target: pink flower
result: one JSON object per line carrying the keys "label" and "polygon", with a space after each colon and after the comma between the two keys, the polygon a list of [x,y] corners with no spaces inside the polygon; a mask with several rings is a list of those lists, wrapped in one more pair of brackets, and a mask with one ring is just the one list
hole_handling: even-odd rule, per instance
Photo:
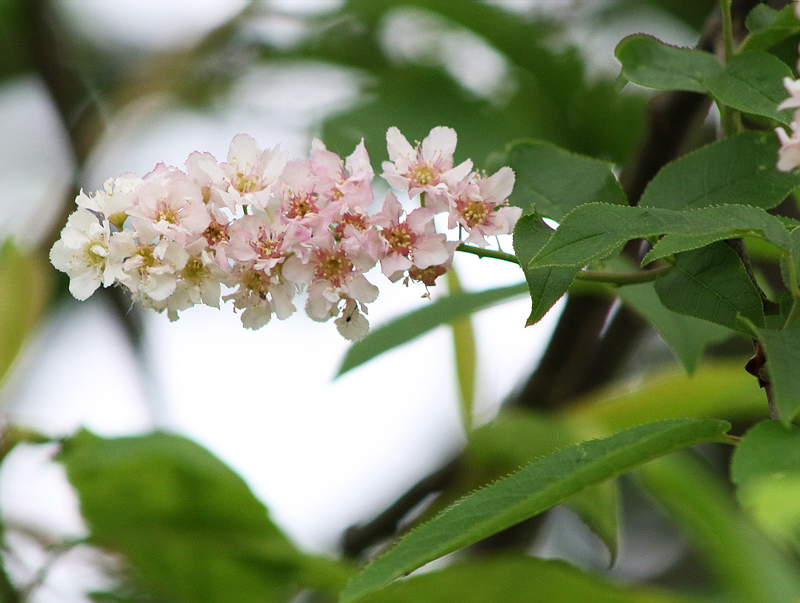
{"label": "pink flower", "polygon": [[138,190],[135,205],[127,210],[128,215],[151,224],[156,232],[186,246],[200,236],[210,224],[211,218],[204,203],[202,190],[183,172],[160,163],[155,169],[145,176]]}
{"label": "pink flower", "polygon": [[399,190],[408,191],[410,198],[424,192],[428,195],[427,203],[434,203],[434,211],[442,211],[446,208],[447,194],[454,185],[468,176],[472,169],[472,160],[467,160],[453,168],[453,155],[457,141],[457,135],[453,129],[441,126],[433,128],[424,140],[413,148],[396,127],[391,127],[387,132],[387,148],[390,160],[383,163],[383,178],[393,187]]}
{"label": "pink flower", "polygon": [[383,273],[392,281],[398,280],[404,272],[413,266],[419,269],[425,269],[433,265],[442,264],[451,259],[458,242],[447,242],[444,234],[437,234],[433,220],[435,215],[430,208],[416,208],[401,221],[405,213],[402,206],[393,193],[388,192],[381,212],[373,216],[372,222],[381,227],[381,235],[385,243],[385,249],[380,259]]}
{"label": "pink flower", "polygon": [[509,167],[504,167],[490,177],[484,178],[475,174],[471,181],[463,182],[454,193],[450,204],[449,227],[462,226],[469,234],[466,243],[472,243],[485,248],[488,244],[485,237],[511,233],[522,212],[521,208],[508,205],[507,197],[512,191],[515,179],[513,171]]}
{"label": "pink flower", "polygon": [[260,209],[266,209],[272,196],[272,189],[285,167],[287,160],[286,154],[281,152],[278,146],[262,151],[253,138],[245,134],[238,134],[233,139],[229,148],[227,160],[221,167],[230,183],[230,187],[221,196],[231,204],[252,205]]}
{"label": "pink flower", "polygon": [[364,266],[357,266],[345,250],[335,240],[332,234],[313,239],[314,246],[305,261],[296,255],[287,259],[283,267],[283,276],[294,282],[308,284],[308,299],[306,311],[313,320],[324,321],[339,314],[338,304],[340,300],[350,299],[363,303],[373,302],[378,297],[378,289],[366,279],[363,273]]}
{"label": "pink flower", "polygon": [[148,300],[164,301],[175,291],[180,273],[186,265],[189,256],[184,247],[172,240],[160,237],[150,222],[137,222],[135,230],[125,230],[117,233],[111,238],[109,248],[109,261],[116,269],[116,280],[125,285],[133,294],[134,299],[147,305]]}

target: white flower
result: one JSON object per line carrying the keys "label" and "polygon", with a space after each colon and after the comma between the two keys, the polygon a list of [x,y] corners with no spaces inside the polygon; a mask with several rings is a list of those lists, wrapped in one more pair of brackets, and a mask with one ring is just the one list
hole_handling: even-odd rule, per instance
{"label": "white flower", "polygon": [[62,231],[60,239],[51,248],[49,256],[52,264],[70,277],[69,291],[77,300],[86,300],[101,284],[108,288],[114,281],[114,272],[108,258],[109,254],[110,226],[107,220],[98,218],[94,213],[85,209],[79,209],[70,216],[66,225]]}

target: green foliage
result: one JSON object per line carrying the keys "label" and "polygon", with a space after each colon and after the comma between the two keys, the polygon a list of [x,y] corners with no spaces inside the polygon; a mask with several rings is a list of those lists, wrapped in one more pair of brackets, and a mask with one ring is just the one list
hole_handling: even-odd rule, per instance
{"label": "green foliage", "polygon": [[745,24],[750,33],[741,44],[741,51],[747,51],[768,50],[784,40],[800,33],[800,21],[795,17],[794,8],[791,4],[786,6],[779,10],[774,9],[761,2],[748,14]]}
{"label": "green foliage", "polygon": [[703,460],[687,454],[662,458],[639,469],[637,473],[643,485],[679,523],[719,582],[724,592],[723,599],[730,602],[752,603],[793,602],[800,596],[800,574],[794,560],[763,534],[737,506],[728,488]]}
{"label": "green foliage", "polygon": [[731,479],[737,487],[737,498],[763,529],[781,542],[786,541],[800,551],[800,472],[800,429],[794,425],[784,425],[777,421],[771,420],[761,422],[750,429],[743,437],[733,456],[731,468]]}
{"label": "green foliage", "polygon": [[647,186],[639,205],[669,209],[690,209],[725,204],[735,204],[750,205],[767,209],[777,206],[793,189],[800,185],[800,176],[796,173],[782,173],[775,168],[778,145],[775,135],[761,132],[746,132],[728,137],[687,154],[665,166]]}
{"label": "green foliage", "polygon": [[701,442],[721,441],[730,424],[714,420],[673,420],[636,427],[607,438],[584,442],[544,456],[503,479],[468,496],[429,522],[417,528],[396,543],[392,549],[371,563],[349,583],[339,599],[343,603],[354,601],[399,577],[433,560],[477,541],[545,510],[588,486],[619,475],[642,463],[675,450]]}
{"label": "green foliage", "polygon": [[524,273],[532,301],[532,310],[526,322],[528,326],[537,323],[547,312],[566,292],[572,283],[580,269],[579,267],[555,267],[531,268],[530,263],[534,257],[545,244],[553,232],[542,220],[538,215],[522,215],[515,228],[514,237],[514,246],[517,257]]}
{"label": "green foliage", "polygon": [[328,562],[307,558],[297,550],[271,521],[263,504],[254,497],[242,478],[198,445],[180,436],[158,432],[143,436],[112,439],[99,438],[86,430],[63,442],[59,458],[78,493],[82,513],[89,525],[91,542],[123,553],[143,583],[168,600],[194,602],[286,600],[305,583],[334,588],[347,575]]}
{"label": "green foliage", "polygon": [[687,315],[682,315],[669,310],[666,305],[661,303],[655,289],[660,280],[655,283],[646,283],[618,288],[616,292],[620,299],[648,321],[660,334],[689,374],[694,373],[706,347],[730,337],[732,331],[719,325]]}
{"label": "green foliage", "polygon": [[513,144],[504,156],[503,163],[508,165],[514,170],[516,178],[515,187],[510,202],[528,212],[534,211],[543,216],[559,221],[570,211],[582,204],[593,202],[627,205],[627,200],[621,186],[612,173],[612,166],[607,162],[569,152],[554,145],[540,141],[527,141]]}
{"label": "green foliage", "polygon": [[624,39],[616,46],[615,55],[622,65],[622,74],[629,80],[642,86],[664,90],[684,90],[702,93],[706,92],[705,80],[719,73],[722,67],[718,60],[710,53],[695,49],[672,46],[663,42],[652,36],[640,34],[635,34]]}
{"label": "green foliage", "polygon": [[[643,207],[624,207],[590,203],[578,207],[567,215],[558,228],[530,262],[529,268],[549,266],[569,266],[582,267],[607,257],[629,240],[667,235],[684,235],[665,241],[662,248],[670,252],[691,250],[696,247],[722,240],[748,235],[761,237],[788,251],[791,247],[791,237],[780,221],[758,208],[747,206],[717,206],[688,211]],[[645,258],[649,261],[665,256],[656,249]]]}
{"label": "green foliage", "polygon": [[534,559],[530,557],[506,555],[482,558],[478,561],[465,561],[435,572],[423,574],[392,584],[382,591],[362,598],[365,603],[406,603],[410,601],[459,601],[465,603],[484,603],[488,601],[502,601],[506,603],[527,603],[533,599],[540,601],[558,601],[562,603],[583,603],[587,601],[601,601],[605,603],[691,603],[703,600],[675,594],[654,588],[621,587],[613,586],[577,569],[563,561]]}
{"label": "green foliage", "polygon": [[738,327],[737,319],[740,315],[760,326],[764,324],[764,311],[760,295],[736,252],[725,243],[720,242],[696,250],[682,253],[677,256],[673,270],[656,282],[655,290],[665,307],[676,312],[703,319],[733,329]]}
{"label": "green foliage", "polygon": [[50,291],[49,275],[42,260],[35,254],[23,252],[9,240],[0,246],[0,342],[0,385],[28,336],[37,325],[48,300]]}
{"label": "green foliage", "polygon": [[800,373],[797,369],[800,358],[800,325],[796,324],[782,330],[759,329],[757,333],[765,351],[767,362],[767,368],[774,398],[774,404],[782,420],[787,423],[794,419],[800,411]]}

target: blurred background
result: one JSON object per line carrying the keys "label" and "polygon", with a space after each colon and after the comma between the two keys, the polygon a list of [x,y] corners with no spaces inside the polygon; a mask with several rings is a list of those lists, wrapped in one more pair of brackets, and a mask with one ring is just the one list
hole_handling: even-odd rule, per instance
{"label": "blurred background", "polygon": [[[232,309],[192,308],[177,322],[133,306],[116,293],[103,290],[82,304],[68,296],[65,277],[47,264],[47,253],[73,207],[76,191],[101,189],[103,180],[129,171],[143,176],[159,162],[180,166],[192,150],[208,151],[221,161],[234,134],[248,132],[264,148],[279,144],[294,157],[305,157],[314,136],[345,157],[363,136],[377,172],[385,154],[385,129],[396,125],[411,140],[421,140],[433,126],[446,125],[458,131],[457,162],[471,157],[479,168],[497,169],[492,155],[517,138],[536,138],[622,165],[630,158],[645,122],[645,97],[631,86],[618,91],[613,46],[626,34],[646,30],[673,44],[693,45],[714,1],[624,0],[510,0],[455,2],[445,0],[1,0],[0,13],[0,241],[14,242],[0,267],[0,397],[5,422],[58,438],[85,427],[105,437],[163,429],[184,434],[205,446],[240,473],[293,540],[306,550],[336,555],[343,530],[374,515],[463,446],[450,331],[443,327],[334,380],[348,345],[330,324],[313,323],[301,313],[256,332],[244,330]],[[9,455],[0,472],[0,504],[14,561],[10,568],[23,583],[41,575],[35,601],[81,600],[80,593],[101,578],[83,558],[93,554],[77,547],[51,564],[51,543],[84,533],[74,497],[48,447],[19,446]],[[490,420],[509,393],[534,369],[561,305],[534,327],[523,328],[531,303],[523,297],[473,316],[478,349],[476,424]],[[464,288],[475,291],[524,280],[515,265],[460,256],[455,264]],[[373,327],[425,304],[424,290],[391,284],[375,273],[382,294],[369,313]]]}

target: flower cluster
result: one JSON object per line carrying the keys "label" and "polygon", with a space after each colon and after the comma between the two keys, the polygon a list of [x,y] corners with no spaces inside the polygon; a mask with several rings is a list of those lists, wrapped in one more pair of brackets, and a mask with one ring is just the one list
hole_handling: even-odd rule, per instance
{"label": "flower cluster", "polygon": [[378,264],[389,281],[415,281],[429,286],[450,267],[459,240],[450,241],[434,224],[436,214],[447,212],[448,222],[470,245],[487,246],[486,236],[510,233],[522,211],[506,202],[514,183],[514,173],[506,166],[490,177],[474,171],[470,160],[454,166],[456,131],[438,126],[420,143],[413,147],[396,127],[386,132],[389,160],[383,163],[383,178],[393,187],[419,200],[419,206],[407,213],[393,192],[388,193],[379,211],[371,214],[373,170],[363,142],[344,160],[315,140],[308,158],[290,160],[277,147],[263,151],[249,135],[239,134],[232,140],[226,161],[220,163],[210,153],[192,152],[183,169],[160,164],[142,179],[129,173],[106,181],[103,190],[77,196],[78,209],[72,214],[49,255],[54,266],[70,276],[70,291],[79,300],[87,299],[99,286],[123,285],[136,301],[176,319],[179,312],[199,303],[219,308],[220,300],[233,302],[245,327],[257,330],[274,315],[283,320],[295,312],[294,299],[304,290],[307,294],[306,311],[313,320],[324,321],[333,318],[342,336],[355,341],[368,332],[367,305],[378,297],[378,289],[364,274]]}

